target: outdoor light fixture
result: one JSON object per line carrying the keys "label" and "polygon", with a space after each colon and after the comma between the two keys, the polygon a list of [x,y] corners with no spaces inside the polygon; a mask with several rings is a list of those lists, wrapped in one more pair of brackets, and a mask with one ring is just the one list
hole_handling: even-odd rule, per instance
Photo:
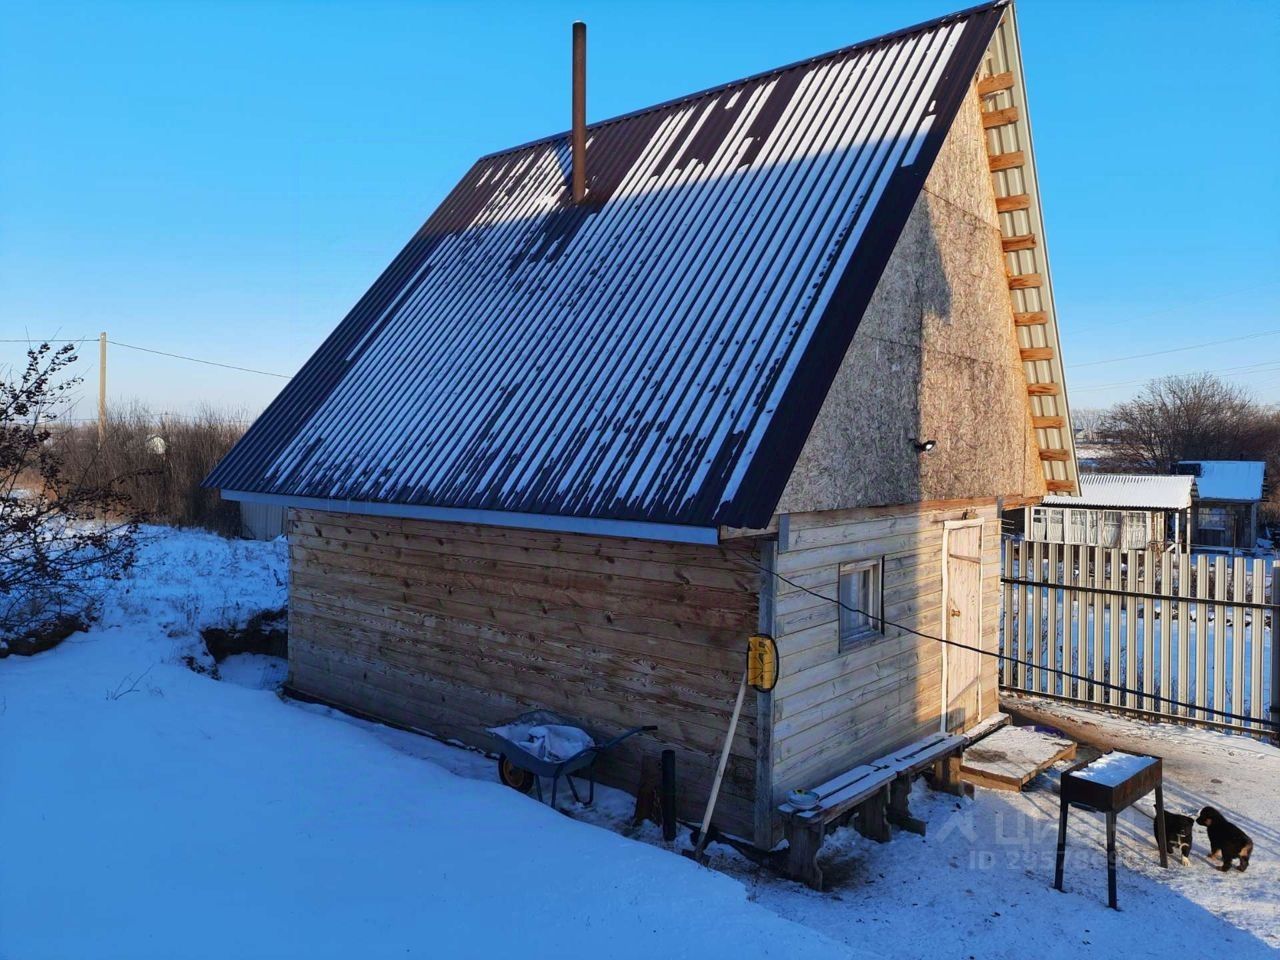
{"label": "outdoor light fixture", "polygon": [[937,443],[935,439],[920,440],[916,438],[909,438],[913,444],[918,453],[926,453],[934,449]]}

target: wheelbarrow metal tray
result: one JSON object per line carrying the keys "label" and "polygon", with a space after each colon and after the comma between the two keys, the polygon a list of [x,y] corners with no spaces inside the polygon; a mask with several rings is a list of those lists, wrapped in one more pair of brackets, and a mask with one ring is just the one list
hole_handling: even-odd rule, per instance
{"label": "wheelbarrow metal tray", "polygon": [[[552,801],[554,806],[556,785],[560,777],[566,777],[584,770],[590,778],[590,797],[594,797],[594,775],[591,769],[598,758],[624,740],[638,733],[658,729],[652,725],[637,726],[609,739],[604,739],[599,732],[576,720],[547,710],[534,710],[521,715],[496,728],[486,728],[483,732],[493,751],[501,755],[511,765],[540,777],[551,779],[553,784]],[[525,749],[521,743],[497,732],[495,729],[526,728],[545,725],[554,725],[572,727],[584,731],[594,742],[570,757],[556,760],[536,756]],[[574,783],[569,779],[571,790]],[[541,796],[540,784],[537,790]]]}
{"label": "wheelbarrow metal tray", "polygon": [[593,745],[582,750],[570,757],[556,760],[537,756],[531,753],[519,742],[490,729],[484,731],[493,750],[503,755],[514,765],[542,777],[552,777],[576,772],[594,761],[601,742],[599,735],[576,720],[545,710],[538,710],[523,714],[504,724],[499,728],[527,728],[549,725],[573,727],[584,731],[593,740]]}

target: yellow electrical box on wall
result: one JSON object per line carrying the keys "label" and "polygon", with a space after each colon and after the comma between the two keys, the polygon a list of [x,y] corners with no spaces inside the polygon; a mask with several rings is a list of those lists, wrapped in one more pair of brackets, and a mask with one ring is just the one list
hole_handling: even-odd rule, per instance
{"label": "yellow electrical box on wall", "polygon": [[761,692],[769,692],[776,685],[778,673],[778,657],[776,644],[770,635],[754,635],[749,638],[747,672],[749,685]]}

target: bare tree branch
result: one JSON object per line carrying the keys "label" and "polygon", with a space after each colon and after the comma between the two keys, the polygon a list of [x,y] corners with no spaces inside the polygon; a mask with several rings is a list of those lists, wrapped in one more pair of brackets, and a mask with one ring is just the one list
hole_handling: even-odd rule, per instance
{"label": "bare tree branch", "polygon": [[10,639],[23,636],[66,615],[82,616],[90,599],[88,584],[102,578],[119,579],[135,560],[139,521],[121,487],[121,476],[91,479],[86,471],[70,471],[55,428],[80,380],[64,376],[64,370],[76,360],[73,343],[55,348],[46,343],[27,351],[27,362],[14,379],[0,381],[0,655]]}
{"label": "bare tree branch", "polygon": [[1257,403],[1247,391],[1207,373],[1196,375],[1167,377],[1150,382],[1136,397],[1105,411],[1096,429],[1104,451],[1099,463],[1104,470],[1167,473],[1179,460],[1267,460],[1273,477],[1280,468],[1280,412]]}

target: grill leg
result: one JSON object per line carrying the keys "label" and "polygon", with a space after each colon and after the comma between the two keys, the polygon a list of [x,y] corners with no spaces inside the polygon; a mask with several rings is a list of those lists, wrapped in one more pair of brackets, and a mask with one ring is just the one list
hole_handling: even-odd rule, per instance
{"label": "grill leg", "polygon": [[1157,822],[1157,827],[1161,866],[1167,868],[1168,862],[1167,826],[1164,814],[1162,783],[1157,783],[1155,790],[1155,802]]}
{"label": "grill leg", "polygon": [[1063,891],[1064,866],[1065,856],[1069,803],[1064,800],[1060,802],[1060,813],[1056,855],[1056,863],[1054,888]]}
{"label": "grill leg", "polygon": [[1116,853],[1116,816],[1115,812],[1108,812],[1107,817],[1107,855],[1109,908],[1118,909],[1117,898]]}

